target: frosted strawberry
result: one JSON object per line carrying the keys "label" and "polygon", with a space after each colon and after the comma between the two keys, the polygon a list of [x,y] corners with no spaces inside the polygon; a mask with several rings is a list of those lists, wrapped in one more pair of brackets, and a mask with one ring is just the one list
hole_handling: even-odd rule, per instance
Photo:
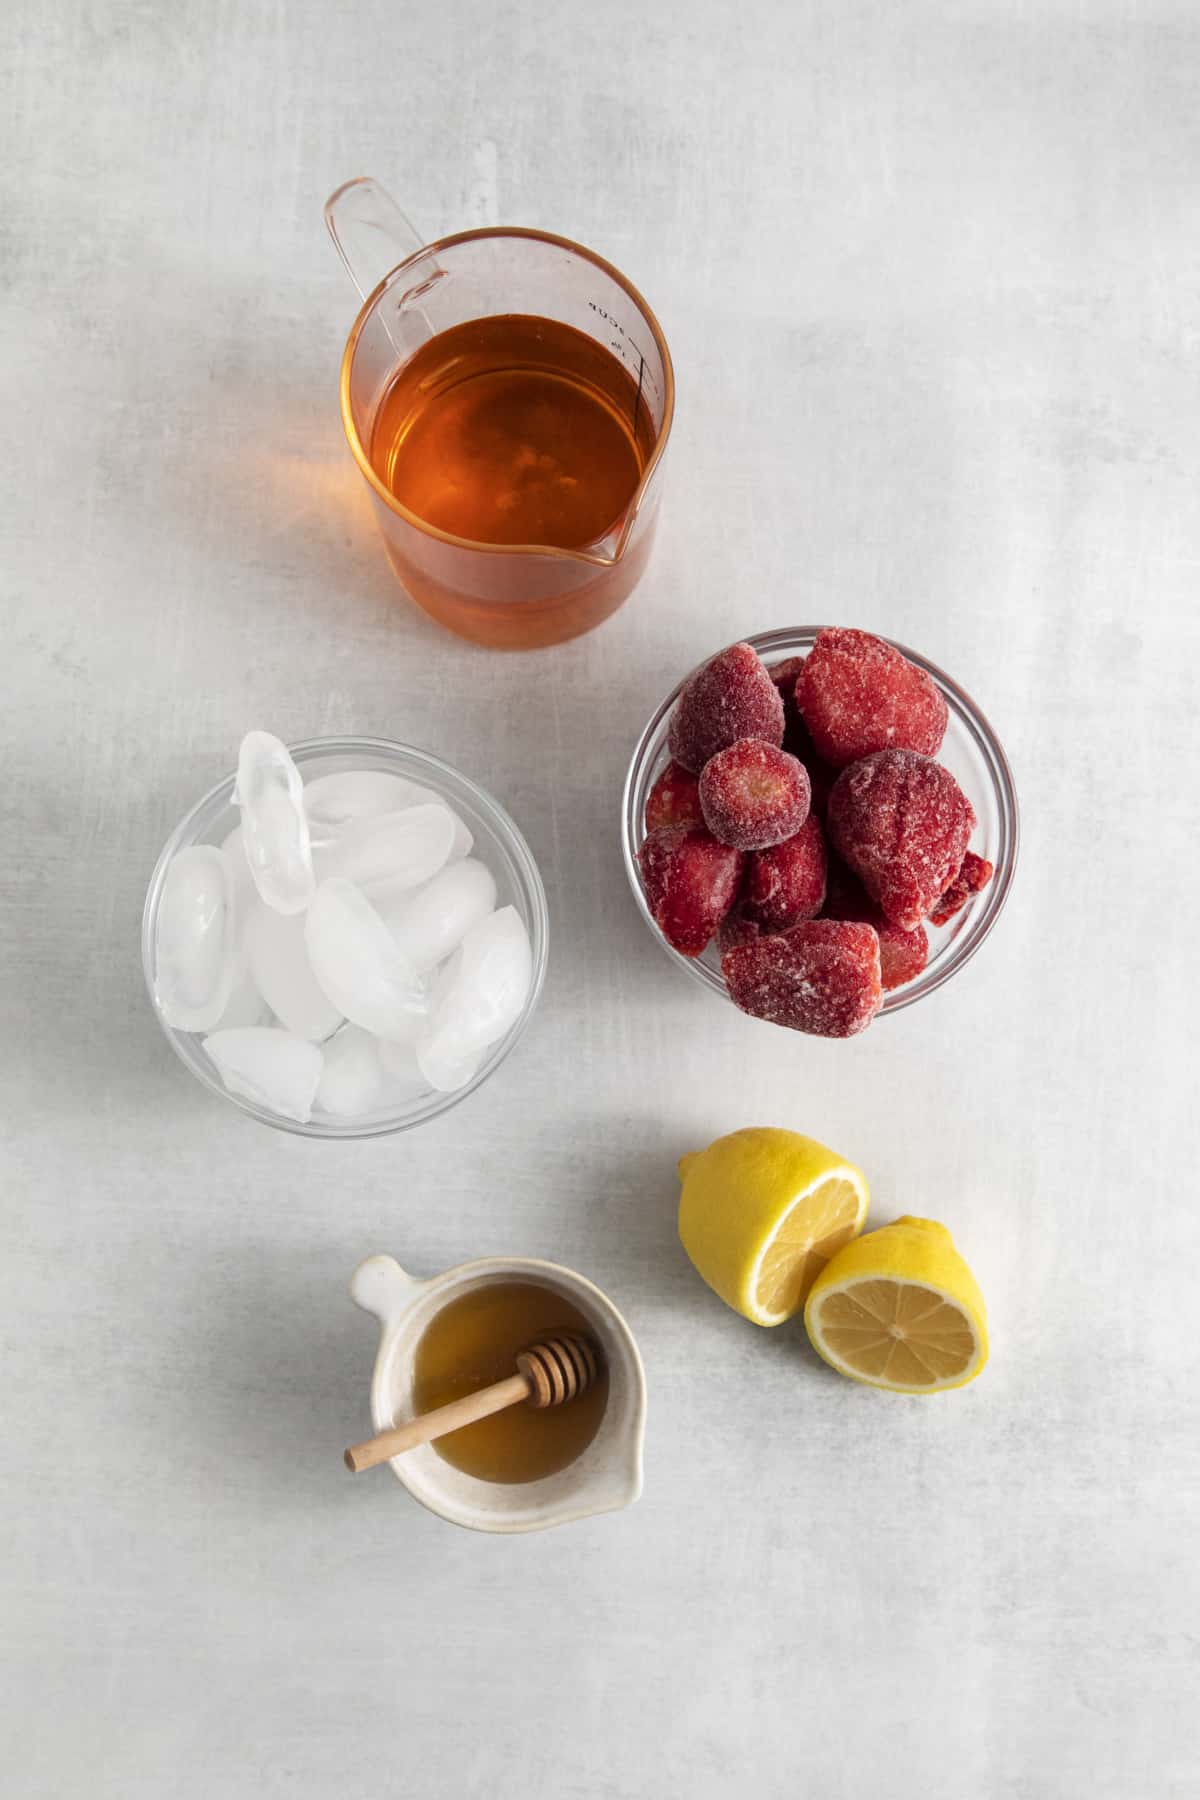
{"label": "frosted strawberry", "polygon": [[951,774],[931,759],[907,750],[889,750],[872,754],[842,771],[830,795],[827,824],[830,842],[881,908],[888,921],[907,930],[915,929],[946,890],[962,864],[975,819],[970,803]]}
{"label": "frosted strawberry", "polygon": [[810,814],[797,834],[780,844],[754,853],[748,858],[741,908],[746,918],[774,933],[820,913],[825,896],[827,861],[824,833],[815,814]]}
{"label": "frosted strawberry", "polygon": [[780,692],[785,708],[785,719],[789,716],[794,699],[796,683],[805,661],[804,656],[794,656],[775,663],[764,665],[772,681]]}
{"label": "frosted strawberry", "polygon": [[956,876],[929,913],[930,922],[937,926],[943,926],[962,909],[973,895],[987,885],[994,872],[994,865],[968,850]]}
{"label": "frosted strawberry", "polygon": [[783,842],[798,831],[809,814],[810,785],[807,771],[798,760],[777,747],[752,739],[743,739],[715,755],[706,764],[699,780],[699,795],[706,826],[720,840],[746,851],[763,849]]}
{"label": "frosted strawberry", "polygon": [[645,821],[647,831],[678,825],[703,825],[703,818],[699,800],[697,776],[672,761],[654,783],[646,802]]}
{"label": "frosted strawberry", "polygon": [[874,928],[865,924],[827,920],[809,920],[780,935],[764,937],[728,951],[722,958],[722,972],[735,1005],[749,1014],[792,1029],[826,1037],[845,1038],[863,1031],[878,1011],[882,1001],[879,944]]}
{"label": "frosted strawberry", "polygon": [[673,760],[698,775],[711,757],[741,739],[755,739],[780,747],[784,730],[784,703],[769,674],[750,644],[738,643],[717,654],[688,680],[676,704],[669,727],[669,748]]}
{"label": "frosted strawberry", "polygon": [[700,956],[736,900],[744,866],[743,852],[719,843],[702,827],[672,826],[648,833],[638,854],[647,901],[656,923],[669,943],[684,956]]}
{"label": "frosted strawberry", "polygon": [[822,911],[823,917],[872,924],[879,938],[882,986],[887,993],[911,980],[925,968],[928,958],[928,937],[922,925],[908,931],[888,922],[878,904],[868,895],[860,882],[836,856],[830,856],[825,901]]}
{"label": "frosted strawberry", "polygon": [[925,969],[928,959],[928,936],[923,926],[918,926],[909,932],[887,922],[876,926],[880,949],[881,979],[885,992],[890,992],[908,983]]}
{"label": "frosted strawberry", "polygon": [[797,682],[806,660],[802,657],[794,657],[780,663],[768,665],[768,670],[783,699],[785,718],[783,749],[803,763],[809,773],[811,789],[811,810],[824,820],[829,791],[838,772],[818,755],[796,704]]}
{"label": "frosted strawberry", "polygon": [[948,719],[947,704],[934,681],[885,641],[860,630],[831,627],[821,631],[796,680],[795,698],[817,755],[838,769],[882,749],[903,748],[933,757],[941,746]]}
{"label": "frosted strawberry", "polygon": [[739,902],[726,916],[719,928],[717,940],[721,954],[747,943],[756,941],[764,935],[764,927],[748,918]]}
{"label": "frosted strawberry", "polygon": [[768,672],[780,695],[784,708],[784,735],[782,747],[806,763],[812,751],[811,741],[798,709],[795,696],[797,680],[804,663],[804,657],[794,657],[767,666]]}

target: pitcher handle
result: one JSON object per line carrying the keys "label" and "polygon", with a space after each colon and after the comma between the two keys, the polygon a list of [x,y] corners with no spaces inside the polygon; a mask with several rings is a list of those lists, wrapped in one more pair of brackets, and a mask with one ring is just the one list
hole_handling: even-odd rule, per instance
{"label": "pitcher handle", "polygon": [[359,1265],[351,1281],[351,1297],[359,1307],[387,1323],[407,1308],[419,1283],[388,1254],[376,1254]]}
{"label": "pitcher handle", "polygon": [[422,248],[424,242],[388,193],[371,177],[358,177],[343,184],[328,198],[323,209],[327,228],[344,265],[360,295],[364,300],[390,271]]}

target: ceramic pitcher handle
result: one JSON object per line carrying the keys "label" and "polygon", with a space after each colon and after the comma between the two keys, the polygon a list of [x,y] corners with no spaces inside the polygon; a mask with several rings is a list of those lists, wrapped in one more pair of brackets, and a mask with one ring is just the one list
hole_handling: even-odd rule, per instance
{"label": "ceramic pitcher handle", "polygon": [[412,1291],[418,1284],[390,1255],[380,1254],[369,1258],[356,1269],[350,1287],[351,1296],[357,1305],[383,1321],[388,1321],[405,1308]]}
{"label": "ceramic pitcher handle", "polygon": [[391,270],[423,247],[423,240],[386,191],[372,178],[360,177],[343,184],[325,201],[324,214],[328,230],[342,260],[361,297],[365,299]]}

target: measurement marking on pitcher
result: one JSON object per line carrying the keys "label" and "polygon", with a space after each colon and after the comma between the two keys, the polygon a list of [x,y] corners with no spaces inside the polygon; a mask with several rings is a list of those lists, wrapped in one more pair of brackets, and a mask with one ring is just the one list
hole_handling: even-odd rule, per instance
{"label": "measurement marking on pitcher", "polygon": [[639,374],[633,416],[633,432],[636,440],[638,432],[645,368],[644,359],[639,350]]}
{"label": "measurement marking on pitcher", "polygon": [[639,370],[632,420],[632,428],[636,439],[641,416],[643,391],[647,376],[645,358],[636,342],[630,338],[618,320],[595,301],[588,300],[588,307],[606,324],[619,334],[619,339],[610,339],[609,348],[627,362],[627,348],[638,354]]}

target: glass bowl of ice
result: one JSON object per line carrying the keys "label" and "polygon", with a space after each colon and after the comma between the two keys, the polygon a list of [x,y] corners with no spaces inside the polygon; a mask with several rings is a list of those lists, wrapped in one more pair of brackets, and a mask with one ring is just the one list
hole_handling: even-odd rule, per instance
{"label": "glass bowl of ice", "polygon": [[168,839],[151,877],[143,918],[143,965],[151,1003],[173,1050],[206,1087],[265,1124],[302,1135],[338,1139],[378,1136],[419,1125],[462,1101],[494,1073],[525,1031],[542,989],[548,950],[548,909],[539,871],[520,831],[502,807],[477,784],[426,751],[376,738],[325,738],[287,747],[264,731],[244,738],[237,769],[195,805]]}

